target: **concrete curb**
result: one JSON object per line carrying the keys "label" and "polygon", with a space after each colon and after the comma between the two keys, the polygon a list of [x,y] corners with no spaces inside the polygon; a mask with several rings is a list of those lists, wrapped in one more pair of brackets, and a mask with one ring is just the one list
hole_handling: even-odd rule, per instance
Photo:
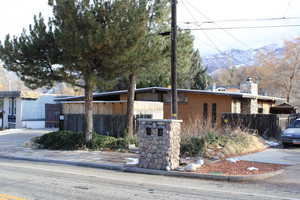
{"label": "concrete curb", "polygon": [[124,167],[120,165],[106,164],[101,164],[84,162],[68,161],[59,160],[47,159],[32,158],[24,157],[6,156],[0,155],[0,159],[17,160],[26,161],[39,162],[44,163],[63,164],[68,165],[85,167],[96,168],[111,170],[123,171]]}
{"label": "concrete curb", "polygon": [[110,170],[120,171],[125,172],[145,174],[155,175],[159,175],[177,177],[193,178],[202,179],[213,180],[233,182],[239,182],[254,181],[266,179],[280,174],[284,172],[284,169],[268,173],[255,175],[235,176],[220,175],[208,174],[202,174],[189,172],[169,171],[157,170],[151,169],[147,169],[135,167],[119,165],[109,164],[101,164],[84,162],[68,161],[45,159],[30,158],[22,157],[6,156],[0,155],[0,158],[4,159],[15,160],[27,161],[38,162],[48,163],[61,164],[76,166],[95,168]]}
{"label": "concrete curb", "polygon": [[225,181],[234,182],[238,182],[253,181],[266,179],[280,174],[284,172],[284,169],[268,173],[255,175],[235,176],[220,175],[208,174],[203,174],[188,172],[169,171],[157,170],[146,169],[135,167],[125,167],[124,172],[142,173],[145,174],[157,175],[172,176],[177,177],[194,178],[212,180]]}

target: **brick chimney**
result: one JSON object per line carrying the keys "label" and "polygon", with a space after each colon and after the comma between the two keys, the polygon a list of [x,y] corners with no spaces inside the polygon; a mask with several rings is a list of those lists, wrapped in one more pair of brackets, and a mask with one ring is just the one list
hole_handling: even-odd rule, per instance
{"label": "brick chimney", "polygon": [[258,85],[255,83],[253,81],[251,77],[248,77],[246,81],[242,83],[241,82],[240,89],[241,93],[247,93],[255,95],[258,95]]}

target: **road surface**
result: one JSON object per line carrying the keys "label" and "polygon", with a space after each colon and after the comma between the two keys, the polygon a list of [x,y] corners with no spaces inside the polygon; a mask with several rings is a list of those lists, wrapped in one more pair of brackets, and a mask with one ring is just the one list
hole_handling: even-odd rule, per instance
{"label": "road surface", "polygon": [[96,200],[100,199],[107,200],[139,199],[156,200],[164,199],[173,200],[182,199],[191,200],[195,199],[200,200],[217,200],[221,199],[236,200],[267,200],[271,199],[278,200],[293,200],[300,199],[300,184],[296,183],[291,183],[287,181],[283,182],[279,180],[244,183],[233,183],[171,177],[158,176],[128,173],[97,169],[54,164],[0,159],[0,200],[85,200]]}

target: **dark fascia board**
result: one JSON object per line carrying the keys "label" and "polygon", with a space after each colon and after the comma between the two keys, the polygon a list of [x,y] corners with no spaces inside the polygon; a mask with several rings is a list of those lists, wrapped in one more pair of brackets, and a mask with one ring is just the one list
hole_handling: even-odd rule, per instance
{"label": "dark fascia board", "polygon": [[[181,89],[177,89],[178,93],[194,93],[218,95],[234,96],[241,97],[243,96],[237,93],[215,92],[203,90],[197,90]],[[136,89],[135,93],[139,93],[152,92],[150,93],[161,92],[166,93],[171,91],[171,89],[170,88],[158,87],[150,87],[148,88],[144,88]],[[128,91],[126,90],[119,90],[121,91],[117,91],[98,93],[94,93],[93,97],[95,98],[99,97],[108,96],[112,96],[116,95],[127,94]],[[82,99],[85,97],[83,96],[79,96],[75,97],[59,98],[56,99],[56,101],[69,101]]]}
{"label": "dark fascia board", "polygon": [[5,98],[3,97],[10,98],[16,98],[21,96],[21,92],[19,91],[0,91],[0,98]]}
{"label": "dark fascia board", "polygon": [[[188,93],[201,94],[214,95],[225,96],[229,96],[237,98],[254,98],[262,100],[271,100],[273,101],[278,100],[282,100],[284,99],[273,97],[257,95],[254,95],[236,92],[218,92],[206,90],[202,90],[184,89],[177,89],[178,93]],[[136,89],[135,93],[144,93],[148,92],[153,93],[157,92],[166,93],[170,92],[171,90],[170,88],[160,87],[150,87],[148,88],[144,88]],[[110,96],[125,94],[127,94],[128,90],[119,90],[121,91],[117,91],[98,93],[94,93],[93,97],[95,98],[99,97]],[[56,101],[66,101],[83,100],[85,96],[77,96],[77,97],[57,98]]]}

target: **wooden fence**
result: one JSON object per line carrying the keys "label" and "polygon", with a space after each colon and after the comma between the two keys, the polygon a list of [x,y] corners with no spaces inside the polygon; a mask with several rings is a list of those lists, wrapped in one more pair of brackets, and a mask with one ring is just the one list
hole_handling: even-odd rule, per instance
{"label": "wooden fence", "polygon": [[[94,115],[94,131],[99,134],[104,135],[116,137],[123,137],[124,135],[124,130],[126,130],[127,120],[125,119],[127,119],[126,115]],[[64,117],[64,125],[63,129],[66,130],[79,132],[83,132],[84,130],[84,115],[82,114],[65,114]]]}
{"label": "wooden fence", "polygon": [[279,138],[281,131],[286,128],[284,125],[280,125],[282,124],[287,124],[283,122],[280,123],[280,118],[278,115],[272,114],[245,114],[227,113],[223,113],[222,116],[222,127],[228,127],[235,128],[239,127],[243,129],[249,129],[257,131],[259,135],[265,138]]}

